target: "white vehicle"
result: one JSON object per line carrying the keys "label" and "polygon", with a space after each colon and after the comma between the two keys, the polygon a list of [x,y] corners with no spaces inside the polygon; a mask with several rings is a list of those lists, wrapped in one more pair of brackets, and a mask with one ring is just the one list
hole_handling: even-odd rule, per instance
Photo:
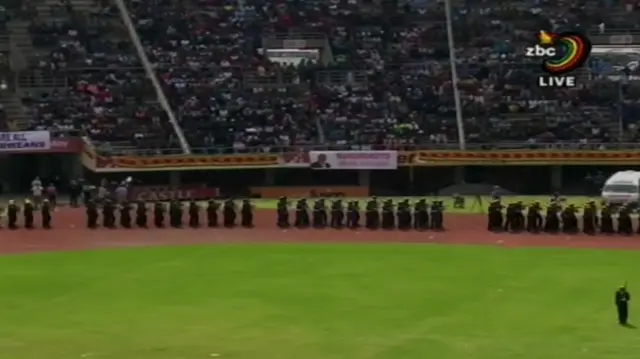
{"label": "white vehicle", "polygon": [[612,204],[637,203],[639,202],[640,194],[640,172],[636,171],[620,171],[622,172],[617,172],[607,179],[602,190],[602,198]]}

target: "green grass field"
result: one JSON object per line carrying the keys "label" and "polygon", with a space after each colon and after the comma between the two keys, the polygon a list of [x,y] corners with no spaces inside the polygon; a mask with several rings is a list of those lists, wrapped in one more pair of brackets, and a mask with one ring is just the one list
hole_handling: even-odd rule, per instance
{"label": "green grass field", "polygon": [[[469,214],[478,213],[486,209],[491,200],[487,195],[483,197],[480,197],[483,203],[484,207],[474,206],[476,199],[473,197],[466,197],[467,207],[463,209],[453,208],[453,200],[449,197],[406,197],[414,201],[418,199],[425,198],[429,201],[436,200],[443,200],[447,208],[447,212],[452,213]],[[527,204],[537,201],[540,201],[543,205],[548,203],[550,196],[509,196],[501,198],[504,203],[506,203],[521,201]],[[253,202],[257,208],[266,209],[275,209],[276,207],[277,200],[262,199],[253,201]],[[598,200],[595,198],[580,196],[574,196],[570,197],[567,197],[567,203],[571,203],[576,205],[580,208],[582,208],[586,202],[593,199]],[[359,199],[361,202],[361,208],[364,208],[364,203],[367,199]],[[396,200],[403,200],[405,197],[393,197]],[[379,197],[382,198],[393,198],[391,197]]]}
{"label": "green grass field", "polygon": [[[424,245],[219,245],[209,246],[44,254],[0,257],[0,359],[69,359],[73,358],[134,359],[231,358],[242,359],[365,359],[380,358],[423,359],[428,358],[451,359],[638,358],[640,331],[616,325],[612,292],[625,280],[629,280],[632,296],[640,273],[640,252],[544,249],[512,249]],[[636,318],[632,304],[631,322]]]}

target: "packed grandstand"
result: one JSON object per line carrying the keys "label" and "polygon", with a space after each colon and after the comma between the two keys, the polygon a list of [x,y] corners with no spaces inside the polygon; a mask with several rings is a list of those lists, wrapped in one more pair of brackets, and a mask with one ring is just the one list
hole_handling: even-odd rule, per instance
{"label": "packed grandstand", "polygon": [[[390,1],[353,0],[305,1],[219,0],[140,0],[125,2],[82,0],[9,1],[0,11],[1,120],[3,128],[30,130],[83,130],[99,150],[109,152],[168,153],[188,151],[209,153],[259,151],[306,144],[381,146],[388,148],[409,145],[432,147],[456,145],[459,135],[451,73],[445,4],[436,0]],[[635,84],[640,56],[640,15],[633,1],[513,1],[451,0],[451,23],[454,37],[461,115],[466,143],[520,146],[542,143],[592,143],[635,142],[638,136],[640,105]],[[581,31],[599,48],[580,72],[581,86],[575,89],[541,90],[534,85],[540,64],[522,56],[523,47],[530,45],[539,31]],[[157,75],[157,82],[148,76],[150,68]],[[124,14],[128,14],[134,27],[128,27]],[[630,50],[621,53],[614,50],[618,45]],[[135,46],[138,36],[144,57]]]}

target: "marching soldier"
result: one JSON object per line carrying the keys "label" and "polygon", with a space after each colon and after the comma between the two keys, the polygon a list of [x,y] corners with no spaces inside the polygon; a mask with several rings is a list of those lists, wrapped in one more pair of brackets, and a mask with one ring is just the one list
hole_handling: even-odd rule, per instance
{"label": "marching soldier", "polygon": [[342,229],[344,220],[344,209],[342,203],[342,201],[338,199],[333,201],[331,205],[331,210],[330,227],[337,229]]}
{"label": "marching soldier", "polygon": [[424,230],[429,229],[429,221],[428,206],[425,199],[421,199],[414,204],[414,229],[419,230]]}
{"label": "marching soldier", "polygon": [[590,235],[595,235],[596,231],[597,223],[597,209],[593,201],[589,201],[585,206],[583,210],[583,233]]}
{"label": "marching soldier", "polygon": [[560,222],[558,214],[561,208],[558,204],[552,202],[547,208],[545,219],[544,231],[547,233],[551,233],[554,234],[559,232],[560,228]]}
{"label": "marching soldier", "polygon": [[612,210],[611,205],[607,204],[602,208],[601,213],[601,225],[600,229],[601,233],[606,234],[614,234],[614,226],[612,214]]}
{"label": "marching soldier", "polygon": [[308,204],[306,199],[299,199],[296,204],[295,220],[294,224],[296,228],[308,228],[310,224],[308,209]]}
{"label": "marching soldier", "polygon": [[209,228],[213,228],[218,226],[218,213],[219,205],[214,199],[210,199],[207,204],[206,213],[207,211],[207,225]]}
{"label": "marching soldier", "polygon": [[620,209],[618,216],[618,233],[624,235],[629,235],[633,234],[633,226],[631,216],[630,217],[631,210],[628,205],[623,205]]}
{"label": "marching soldier", "polygon": [[534,233],[539,233],[540,229],[542,225],[542,217],[540,213],[541,209],[541,206],[539,202],[535,202],[528,207],[527,214],[527,221],[526,228],[527,232]]}
{"label": "marching soldier", "polygon": [[326,228],[326,222],[327,216],[325,203],[323,199],[319,199],[314,202],[313,208],[312,226],[317,229],[321,229]]}
{"label": "marching soldier", "polygon": [[524,230],[525,228],[525,217],[523,213],[524,209],[524,205],[522,201],[518,201],[515,203],[514,214],[514,219],[512,227],[512,231],[516,232],[520,232]]}
{"label": "marching soldier", "polygon": [[121,227],[126,228],[131,228],[132,221],[131,212],[131,205],[127,202],[125,202],[121,204],[120,209],[120,223]]}
{"label": "marching soldier", "polygon": [[574,205],[572,203],[563,210],[561,215],[562,219],[562,232],[568,234],[572,234],[577,233],[578,229],[578,222],[576,213],[577,211]]}
{"label": "marching soldier", "polygon": [[252,228],[253,226],[253,206],[249,200],[245,199],[242,204],[241,211],[241,223],[242,227],[248,228]]}
{"label": "marching soldier", "polygon": [[516,204],[514,203],[509,203],[507,206],[505,215],[506,219],[504,225],[504,230],[507,231],[511,231],[514,227],[514,223],[516,220]]}
{"label": "marching soldier", "polygon": [[166,209],[165,208],[164,204],[161,202],[155,202],[154,205],[154,224],[156,228],[163,228],[165,219],[164,217]]}
{"label": "marching soldier", "polygon": [[442,201],[433,201],[431,208],[431,229],[438,231],[442,231],[445,229],[444,226],[443,219],[444,206]]}
{"label": "marching soldier", "polygon": [[139,201],[137,202],[136,213],[136,225],[141,228],[147,228],[147,221],[148,223],[147,212],[146,203],[143,201]]}
{"label": "marching soldier", "polygon": [[51,212],[51,206],[48,200],[44,199],[41,207],[42,227],[45,229],[51,229],[51,221],[52,217]]}
{"label": "marching soldier", "polygon": [[182,205],[180,201],[176,200],[172,200],[169,205],[170,226],[174,228],[181,228],[182,226]]}
{"label": "marching soldier", "polygon": [[84,203],[86,203],[87,225],[87,227],[91,229],[95,229],[97,227],[98,223],[98,211],[97,206],[94,200],[90,199],[89,199]]}
{"label": "marching soldier", "polygon": [[488,209],[488,230],[494,232],[499,232],[503,230],[503,224],[504,220],[502,211],[503,207],[499,199],[497,199],[492,201]]}
{"label": "marching soldier", "polygon": [[409,201],[410,200],[406,199],[398,203],[396,215],[397,219],[397,228],[401,230],[407,230],[411,229],[411,210]]}
{"label": "marching soldier", "polygon": [[347,207],[347,228],[352,229],[356,229],[360,227],[359,220],[360,222],[360,210],[358,201],[354,200],[355,201],[349,201]]}
{"label": "marching soldier", "polygon": [[30,200],[26,199],[24,205],[23,216],[24,214],[24,222],[25,228],[29,229],[33,229],[34,227],[34,210],[35,210],[34,206],[31,202]]}
{"label": "marching soldier", "polygon": [[106,198],[102,208],[103,216],[103,226],[106,228],[111,228],[109,229],[115,228],[115,207],[111,201],[111,200],[107,199]]}
{"label": "marching soldier", "polygon": [[189,226],[192,228],[198,228],[199,226],[200,208],[198,204],[195,200],[191,200],[189,204],[189,209],[188,207],[189,215]]}
{"label": "marching soldier", "polygon": [[395,221],[394,205],[392,200],[388,199],[383,203],[382,208],[382,229],[389,230],[395,229],[396,226]]}
{"label": "marching soldier", "polygon": [[10,200],[8,206],[7,210],[8,222],[8,227],[11,229],[17,229],[17,220],[19,209],[14,200]]}
{"label": "marching soldier", "polygon": [[376,197],[372,197],[372,199],[367,202],[365,210],[365,228],[373,230],[380,228],[380,214],[378,208],[378,203]]}
{"label": "marching soldier", "polygon": [[223,224],[225,228],[231,228],[235,227],[236,215],[236,206],[234,201],[231,197],[224,202],[223,209]]}
{"label": "marching soldier", "polygon": [[287,197],[280,197],[277,204],[277,223],[276,223],[279,228],[288,228],[290,225],[289,218],[289,214],[288,201]]}

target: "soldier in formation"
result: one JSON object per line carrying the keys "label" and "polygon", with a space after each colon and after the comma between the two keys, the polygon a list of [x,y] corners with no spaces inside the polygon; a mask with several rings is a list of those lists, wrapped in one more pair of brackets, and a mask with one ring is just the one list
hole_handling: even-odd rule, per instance
{"label": "soldier in formation", "polygon": [[594,201],[590,201],[581,209],[572,204],[563,206],[560,201],[552,200],[544,210],[540,203],[536,202],[526,206],[518,202],[509,204],[505,207],[499,200],[495,200],[489,205],[487,230],[494,232],[506,231],[516,233],[524,230],[530,233],[543,233],[556,234],[561,233],[571,235],[577,234],[581,232],[588,235],[594,235],[598,233],[607,234],[616,234],[628,236],[640,232],[640,225],[634,232],[634,222],[632,218],[632,208],[628,205],[624,205],[616,209],[605,202],[600,210]]}
{"label": "soldier in formation", "polygon": [[14,200],[9,200],[6,208],[0,208],[0,218],[6,217],[7,224],[7,228],[15,230],[20,228],[20,217],[22,217],[22,224],[25,229],[33,229],[38,227],[37,219],[36,217],[39,211],[40,215],[40,226],[44,229],[51,229],[52,214],[51,213],[51,205],[47,199],[43,199],[37,209],[36,206],[30,199],[25,199],[21,206]]}
{"label": "soldier in formation", "polygon": [[[408,198],[397,203],[390,199],[386,200],[381,204],[375,196],[365,203],[364,218],[364,227],[370,230],[384,229],[389,230],[444,230],[444,206],[442,201],[433,201],[430,206],[424,199],[412,203]],[[340,229],[344,228],[353,229],[361,228],[361,210],[359,201],[347,201],[345,207],[345,201],[341,199],[332,200],[328,207],[325,199],[315,199],[310,210],[308,200],[303,198],[298,200],[295,205],[295,217],[294,226],[299,229],[305,229],[311,227],[315,229],[322,229],[327,228]],[[288,227],[288,203],[284,197],[278,201],[277,209],[277,225],[282,228]]]}
{"label": "soldier in formation", "polygon": [[[137,228],[148,228],[149,215],[151,214],[154,228],[165,228],[165,215],[169,215],[169,226],[173,228],[182,228],[184,211],[188,216],[188,226],[192,228],[200,228],[202,208],[198,202],[191,200],[185,207],[181,201],[173,200],[168,203],[154,202],[149,208],[146,202],[140,201],[134,204],[127,202],[116,205],[111,199],[104,199],[100,208],[93,199],[86,202],[87,227],[92,229],[101,226],[107,228],[133,228],[134,224]],[[236,224],[236,204],[232,198],[224,202],[222,209],[223,225],[227,228],[233,228]],[[214,228],[218,226],[220,204],[212,199],[207,202],[206,209],[207,227]],[[243,200],[240,213],[241,217],[240,224],[247,229],[253,227],[254,216],[253,214],[254,208],[249,200]],[[7,210],[10,228],[13,224],[17,229],[17,218],[20,210],[12,200]],[[41,209],[44,228],[51,228],[51,209],[46,199]],[[27,203],[22,211],[25,217],[25,228],[33,222],[30,216],[30,203]]]}

